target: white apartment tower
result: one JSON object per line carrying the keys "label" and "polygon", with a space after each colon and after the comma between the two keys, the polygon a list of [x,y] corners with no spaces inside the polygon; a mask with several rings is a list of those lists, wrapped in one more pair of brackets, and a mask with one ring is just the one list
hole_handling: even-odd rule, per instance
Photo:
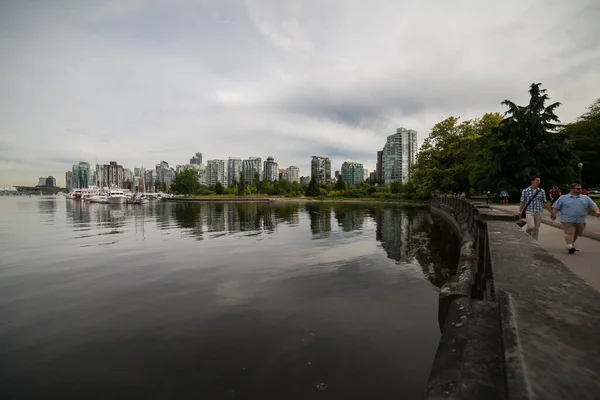
{"label": "white apartment tower", "polygon": [[404,184],[408,182],[410,178],[410,170],[416,161],[417,143],[417,131],[402,128],[398,128],[396,133],[388,136],[382,154],[382,175],[383,183],[388,184],[399,181]]}
{"label": "white apartment tower", "polygon": [[315,176],[318,182],[327,184],[331,183],[331,160],[327,157],[317,156],[313,156],[311,162],[311,176]]}
{"label": "white apartment tower", "polygon": [[262,159],[259,157],[251,157],[248,159],[242,161],[242,172],[244,176],[244,180],[248,183],[253,182],[255,178],[257,172],[261,178],[262,176]]}
{"label": "white apartment tower", "polygon": [[285,179],[291,182],[295,182],[300,183],[300,179],[299,168],[295,166],[290,166],[286,169],[285,178]]}
{"label": "white apartment tower", "polygon": [[215,185],[218,181],[225,186],[229,185],[228,184],[228,160],[208,160],[206,170],[206,179],[207,185]]}
{"label": "white apartment tower", "polygon": [[278,163],[275,162],[273,157],[268,157],[264,164],[263,175],[264,173],[263,179],[268,181],[272,183],[273,182],[277,181],[279,178],[279,172]]}
{"label": "white apartment tower", "polygon": [[231,185],[234,181],[238,183],[240,179],[240,175],[242,171],[242,162],[241,158],[237,157],[229,157],[228,162],[228,183]]}

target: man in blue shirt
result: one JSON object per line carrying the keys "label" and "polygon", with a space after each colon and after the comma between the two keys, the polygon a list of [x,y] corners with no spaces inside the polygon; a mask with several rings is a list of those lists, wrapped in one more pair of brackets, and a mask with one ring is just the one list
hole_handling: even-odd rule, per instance
{"label": "man in blue shirt", "polygon": [[541,180],[537,175],[531,178],[531,186],[523,190],[521,196],[519,213],[521,214],[525,208],[527,225],[526,232],[536,240],[538,240],[540,226],[542,219],[542,208],[545,208],[549,211],[551,211],[550,207],[546,199],[545,191],[539,187]]}
{"label": "man in blue shirt", "polygon": [[551,214],[551,219],[555,221],[557,212],[560,212],[560,218],[561,224],[565,233],[565,238],[569,254],[574,254],[577,250],[574,244],[577,238],[582,235],[586,225],[586,220],[589,209],[595,210],[596,217],[600,217],[600,209],[589,196],[580,194],[582,189],[581,184],[571,184],[569,187],[570,193],[562,196],[553,204]]}

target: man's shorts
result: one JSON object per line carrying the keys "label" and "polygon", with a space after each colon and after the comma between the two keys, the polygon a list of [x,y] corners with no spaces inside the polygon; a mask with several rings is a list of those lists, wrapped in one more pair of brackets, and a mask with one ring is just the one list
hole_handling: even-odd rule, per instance
{"label": "man's shorts", "polygon": [[561,225],[566,235],[573,235],[582,236],[583,233],[586,226],[586,224],[584,223],[569,223],[561,222]]}

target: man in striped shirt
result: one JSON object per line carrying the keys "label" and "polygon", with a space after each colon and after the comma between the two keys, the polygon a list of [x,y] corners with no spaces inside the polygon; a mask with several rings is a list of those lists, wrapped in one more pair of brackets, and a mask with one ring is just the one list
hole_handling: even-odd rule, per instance
{"label": "man in striped shirt", "polygon": [[525,208],[527,225],[526,232],[536,240],[538,240],[539,232],[543,213],[542,208],[545,208],[551,212],[550,204],[547,201],[545,191],[539,187],[541,180],[537,175],[531,178],[531,186],[523,190],[521,195],[519,212],[521,213]]}

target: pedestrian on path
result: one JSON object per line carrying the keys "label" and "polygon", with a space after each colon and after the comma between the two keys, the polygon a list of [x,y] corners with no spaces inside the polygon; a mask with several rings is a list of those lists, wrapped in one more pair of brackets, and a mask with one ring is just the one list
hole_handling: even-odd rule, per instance
{"label": "pedestrian on path", "polygon": [[557,212],[560,212],[560,221],[565,234],[565,239],[569,254],[574,254],[576,250],[575,243],[578,237],[582,236],[586,226],[586,221],[587,215],[590,209],[596,212],[596,217],[600,217],[600,209],[591,198],[586,195],[580,194],[582,190],[581,184],[571,184],[569,187],[570,193],[562,196],[553,204],[551,212],[551,219],[555,221]]}
{"label": "pedestrian on path", "polygon": [[549,192],[549,193],[551,204],[552,205],[559,199],[562,194],[560,190],[557,186],[554,186]]}
{"label": "pedestrian on path", "polygon": [[527,224],[526,232],[536,240],[538,240],[539,234],[539,229],[541,224],[543,212],[542,208],[545,208],[551,212],[551,208],[547,201],[545,191],[539,187],[541,180],[537,175],[531,178],[531,186],[523,190],[521,195],[519,211],[521,216],[525,210],[525,217]]}

